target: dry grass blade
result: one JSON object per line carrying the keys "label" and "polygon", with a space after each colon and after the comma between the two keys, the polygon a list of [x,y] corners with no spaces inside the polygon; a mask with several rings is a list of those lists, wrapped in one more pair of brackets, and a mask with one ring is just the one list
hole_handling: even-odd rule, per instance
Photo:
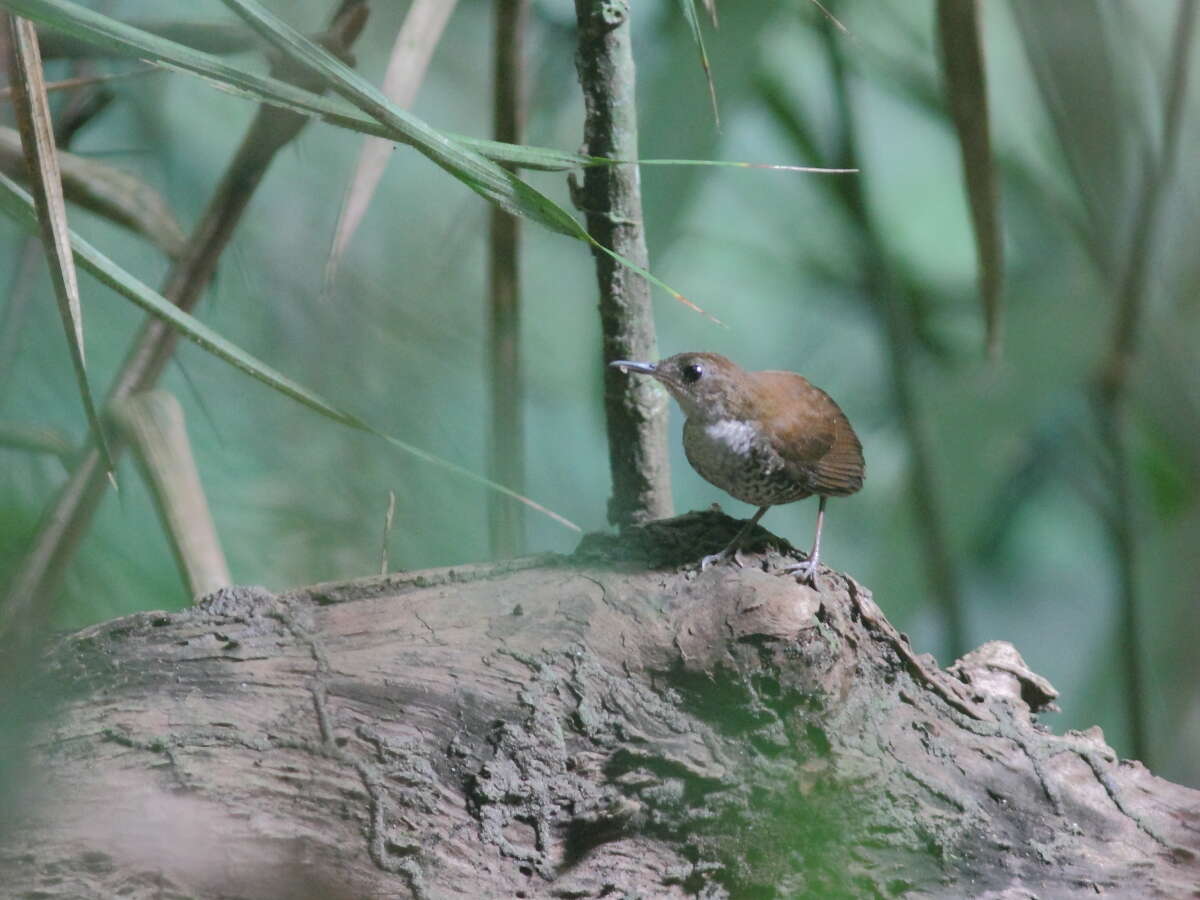
{"label": "dry grass blade", "polygon": [[1003,276],[1003,257],[996,175],[991,148],[986,76],[976,0],[938,0],[937,18],[947,97],[959,141],[965,182],[971,211],[979,271],[978,280],[985,322],[987,354],[994,359],[999,356],[1002,342],[1001,313],[1001,295]]}
{"label": "dry grass blade", "polygon": [[[187,237],[160,193],[136,177],[99,161],[60,150],[57,154],[63,191],[66,199],[139,234],[172,258],[178,257],[184,246]],[[0,170],[17,180],[27,182],[28,170],[25,165],[20,136],[11,129],[0,127]]]}
{"label": "dry grass blade", "polygon": [[[382,432],[351,412],[341,409],[248,353],[146,285],[75,233],[69,236],[81,266],[98,280],[137,305],[208,352],[268,386],[336,422],[375,435],[401,450],[427,462],[510,497],[578,532],[579,527],[553,511],[514,491],[444,459]],[[36,225],[32,200],[15,184],[0,173],[0,209],[19,225],[32,230]]]}
{"label": "dry grass blade", "polygon": [[394,521],[396,502],[395,490],[389,490],[388,495],[389,499],[384,521],[381,546],[381,553],[380,576],[388,575],[389,567],[389,557],[388,548],[389,540]]}
{"label": "dry grass blade", "polygon": [[109,478],[113,478],[114,466],[87,378],[81,308],[53,127],[45,86],[36,31],[32,23],[13,14],[4,17],[14,111],[28,168],[41,238],[73,362],[77,382],[90,426],[102,451]]}
{"label": "dry grass blade", "polygon": [[32,453],[52,455],[67,463],[78,453],[78,448],[73,445],[67,436],[51,428],[27,426],[0,423],[0,446]]}
{"label": "dry grass blade", "polygon": [[147,484],[151,491],[178,564],[191,596],[198,597],[229,585],[231,577],[204,491],[187,433],[183,409],[173,394],[161,389],[135,394],[117,405],[114,415],[136,452]]}
{"label": "dry grass blade", "polygon": [[[690,30],[698,51],[702,68],[705,76],[715,123],[719,130],[720,120],[715,85],[709,61],[703,40],[700,20],[695,5],[695,0],[679,0],[679,5]],[[715,20],[715,8],[710,10]]]}
{"label": "dry grass blade", "polygon": [[[414,101],[444,29],[458,0],[414,0],[407,14],[395,41],[384,78],[383,94],[398,107],[407,108]],[[325,289],[330,289],[345,250],[362,220],[381,178],[393,148],[392,141],[368,136],[362,146],[350,184],[344,197],[324,275]]]}

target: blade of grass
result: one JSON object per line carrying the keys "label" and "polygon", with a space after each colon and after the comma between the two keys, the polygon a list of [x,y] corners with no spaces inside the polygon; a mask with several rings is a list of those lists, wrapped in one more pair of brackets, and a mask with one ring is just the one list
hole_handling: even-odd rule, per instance
{"label": "blade of grass", "polygon": [[[699,54],[700,62],[705,76],[715,124],[720,129],[720,120],[715,85],[708,56],[704,45],[700,20],[695,5],[695,0],[679,0],[679,5],[685,20],[688,25]],[[715,6],[710,11],[715,19]]]}
{"label": "blade of grass", "polygon": [[[164,20],[141,20],[136,26],[142,30],[205,52],[223,55],[259,50],[261,46],[256,36],[241,23]],[[95,45],[88,41],[74,36],[52,32],[40,36],[44,59],[96,59]]]}
{"label": "blade of grass", "polygon": [[[213,56],[102,15],[67,0],[4,0],[5,5],[26,17],[78,39],[124,55],[145,59],[153,64],[206,78],[214,87],[250,99],[287,109],[349,130],[406,144],[413,144],[408,135],[340,102],[273,77],[249,72]],[[701,165],[774,168],[810,172],[839,172],[844,170],[708,160],[621,160],[593,157],[551,148],[510,144],[433,130],[439,139],[462,146],[496,163],[507,163],[537,171],[564,171],[590,165],[617,165],[635,162],[644,165]]]}
{"label": "blade of grass", "polygon": [[[413,145],[455,177],[507,212],[527,217],[551,229],[587,242],[638,274],[648,277],[648,272],[616,251],[602,246],[568,213],[548,198],[502,167],[454,142],[445,135],[396,107],[372,84],[324,48],[313,42],[254,0],[222,0],[225,4],[288,58],[322,78],[329,88],[347,99],[382,123],[410,136]],[[656,277],[649,277],[650,281],[693,310],[704,314],[720,325],[718,320]]]}
{"label": "blade of grass", "polygon": [[[373,434],[394,446],[426,462],[452,472],[519,501],[576,531],[580,530],[575,524],[532,500],[504,486],[380,431],[356,415],[341,409],[257,359],[175,305],[114,262],[82,238],[72,232],[68,235],[76,257],[82,267],[101,282],[170,326],[208,352],[279,392],[338,423]],[[15,183],[0,173],[0,208],[19,224],[30,230],[37,225],[32,199]]]}
{"label": "blade of grass", "polygon": [[262,37],[288,58],[320,77],[328,87],[383,124],[409,137],[410,143],[449,173],[492,202],[509,212],[530,218],[550,229],[586,241],[586,231],[572,216],[551,200],[501,167],[451,140],[421,120],[400,109],[365,78],[254,0],[222,0],[225,4]]}
{"label": "blade of grass", "polygon": [[552,230],[586,241],[586,231],[572,216],[548,198],[501,167],[390,103],[377,89],[335,57],[258,5],[239,0],[225,1],[286,57],[312,72],[368,112],[367,119],[342,104],[270,76],[257,75],[213,56],[137,29],[66,0],[5,0],[5,4],[20,15],[109,49],[136,56],[153,63],[203,76],[217,85],[253,99],[322,118],[334,124],[408,144],[482,196],[515,214],[526,216]]}
{"label": "blade of grass", "polygon": [[[503,148],[494,142],[460,140],[393,106],[379,91],[330,54],[259,6],[243,0],[224,0],[289,57],[363,105],[371,115],[366,117],[338,102],[276,78],[252,73],[217,58],[96,13],[68,0],[5,0],[6,5],[24,16],[94,44],[164,66],[203,77],[219,89],[308,116],[314,116],[338,126],[408,144],[493,203],[515,214],[525,216],[550,229],[596,246],[594,240],[571,214],[478,151],[487,146],[498,153],[497,159],[531,168],[565,169],[579,165],[579,157],[561,151],[522,147]],[[599,248],[623,265],[632,266],[629,260],[607,248]],[[619,162],[594,158],[589,164],[615,165]],[[684,295],[665,287],[679,301]]]}
{"label": "blade of grass", "polygon": [[[414,0],[405,17],[393,47],[384,79],[383,92],[397,107],[408,108],[414,101],[445,26],[456,6],[458,0]],[[393,147],[388,140],[368,137],[361,148],[354,172],[344,197],[324,273],[325,291],[329,292],[342,257],[364,216],[382,176]]]}
{"label": "blade of grass", "polygon": [[977,255],[979,289],[984,315],[986,352],[993,360],[999,357],[1002,345],[1001,296],[1003,273],[1003,256],[995,169],[991,149],[986,75],[976,0],[937,0],[937,18],[947,97],[959,141],[963,170],[971,212]]}
{"label": "blade of grass", "polygon": [[14,111],[19,127],[33,192],[31,201],[68,343],[77,383],[90,428],[101,451],[108,476],[115,486],[115,468],[87,376],[82,318],[78,285],[70,243],[70,234],[58,162],[52,119],[46,94],[36,31],[32,22],[14,15],[4,16]]}

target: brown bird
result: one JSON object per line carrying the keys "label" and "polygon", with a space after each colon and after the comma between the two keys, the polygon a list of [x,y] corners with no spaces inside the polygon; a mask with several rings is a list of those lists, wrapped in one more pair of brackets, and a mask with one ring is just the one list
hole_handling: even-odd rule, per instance
{"label": "brown bird", "polygon": [[732,558],[739,566],[738,550],[742,541],[771,506],[798,501],[816,494],[820,499],[814,543],[807,560],[786,569],[814,584],[827,497],[851,495],[862,487],[865,470],[861,444],[842,410],[826,393],[798,374],[785,371],[748,372],[718,353],[685,352],[654,363],[617,360],[609,365],[654,377],[665,386],[684,412],[683,444],[688,461],[703,478],[740,500],[760,507],[723,551],[703,558],[701,568]]}

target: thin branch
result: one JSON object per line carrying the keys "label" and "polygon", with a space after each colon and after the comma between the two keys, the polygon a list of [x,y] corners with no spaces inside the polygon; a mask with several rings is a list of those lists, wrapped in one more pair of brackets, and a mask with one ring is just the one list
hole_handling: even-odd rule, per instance
{"label": "thin branch", "polygon": [[[520,342],[520,220],[493,204],[490,213],[489,262],[489,358],[491,401],[489,478],[524,492],[524,458]],[[495,7],[493,102],[494,140],[518,145],[524,142],[526,77],[524,50],[530,7],[529,0],[497,0]],[[490,552],[493,558],[506,558],[520,554],[524,543],[524,525],[521,507],[505,496],[489,494],[488,503]]]}
{"label": "thin branch", "polygon": [[[606,421],[613,489],[607,517],[614,524],[624,525],[669,516],[672,509],[669,479],[666,394],[645,379],[625,379],[615,369],[604,367]],[[584,154],[618,159],[638,158],[635,79],[628,5],[607,0],[575,0],[578,28],[577,68],[585,102]],[[643,221],[638,167],[617,165],[586,169],[581,186],[572,180],[575,205],[586,213],[588,230],[593,239],[646,271],[648,260]],[[599,288],[604,359],[655,360],[658,356],[649,286],[645,280],[604,253],[594,250]]]}

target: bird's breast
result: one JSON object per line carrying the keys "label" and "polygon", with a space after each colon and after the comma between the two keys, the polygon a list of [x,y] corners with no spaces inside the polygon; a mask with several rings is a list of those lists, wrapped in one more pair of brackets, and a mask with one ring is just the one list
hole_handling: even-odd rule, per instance
{"label": "bird's breast", "polygon": [[749,422],[735,419],[723,419],[703,424],[704,441],[711,453],[728,453],[741,456],[749,455],[759,437],[758,429]]}
{"label": "bird's breast", "polygon": [[809,492],[786,473],[784,461],[765,439],[757,426],[745,420],[725,419],[706,421],[689,418],[684,427],[683,444],[689,463],[706,480],[740,500],[759,506],[790,502],[808,496]]}

